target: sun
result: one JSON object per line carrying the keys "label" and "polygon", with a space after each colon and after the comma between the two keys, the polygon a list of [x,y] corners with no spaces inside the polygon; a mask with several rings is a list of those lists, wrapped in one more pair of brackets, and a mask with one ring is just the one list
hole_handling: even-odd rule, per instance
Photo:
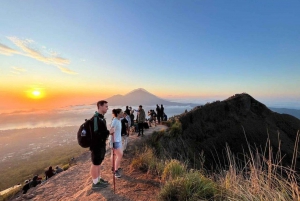
{"label": "sun", "polygon": [[44,97],[45,95],[43,91],[44,90],[38,89],[31,89],[33,90],[28,90],[27,92],[27,96],[32,99],[40,99]]}
{"label": "sun", "polygon": [[41,95],[41,92],[39,91],[32,91],[32,95],[37,97]]}

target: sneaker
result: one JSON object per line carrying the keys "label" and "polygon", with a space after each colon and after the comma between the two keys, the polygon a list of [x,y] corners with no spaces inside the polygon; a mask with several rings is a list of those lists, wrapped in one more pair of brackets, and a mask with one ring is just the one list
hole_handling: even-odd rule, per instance
{"label": "sneaker", "polygon": [[101,178],[99,179],[99,183],[108,184],[110,183],[108,181]]}
{"label": "sneaker", "polygon": [[109,185],[101,182],[99,182],[96,184],[93,183],[92,185],[92,189],[100,189],[104,188],[108,186]]}
{"label": "sneaker", "polygon": [[119,170],[116,170],[114,174],[116,178],[120,178],[121,177],[121,173],[120,175]]}

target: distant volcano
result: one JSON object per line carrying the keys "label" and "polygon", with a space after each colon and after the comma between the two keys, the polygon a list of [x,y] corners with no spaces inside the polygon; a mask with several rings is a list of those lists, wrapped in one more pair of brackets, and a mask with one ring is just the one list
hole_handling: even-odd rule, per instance
{"label": "distant volcano", "polygon": [[168,101],[158,97],[153,94],[149,93],[149,92],[142,88],[138,88],[124,95],[115,95],[106,99],[108,101],[109,105],[120,106],[136,106],[140,105],[147,106],[152,106],[157,104],[161,105],[162,104],[168,106],[181,106],[189,105],[193,107],[200,104],[184,103],[179,103]]}

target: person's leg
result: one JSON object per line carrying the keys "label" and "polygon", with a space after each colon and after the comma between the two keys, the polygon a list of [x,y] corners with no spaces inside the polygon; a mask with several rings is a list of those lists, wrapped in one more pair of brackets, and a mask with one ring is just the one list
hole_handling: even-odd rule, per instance
{"label": "person's leg", "polygon": [[99,171],[99,166],[92,164],[91,167],[90,171],[92,178],[94,184],[98,183]]}
{"label": "person's leg", "polygon": [[115,164],[115,170],[118,170],[120,168],[120,164],[123,154],[122,148],[121,147],[115,150],[116,157]]}
{"label": "person's leg", "polygon": [[142,135],[140,133],[140,132],[143,126],[143,124],[142,123],[138,123],[138,136]]}

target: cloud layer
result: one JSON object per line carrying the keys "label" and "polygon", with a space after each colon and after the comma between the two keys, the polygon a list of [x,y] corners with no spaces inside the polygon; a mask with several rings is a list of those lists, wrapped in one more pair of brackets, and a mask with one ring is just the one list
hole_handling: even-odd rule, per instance
{"label": "cloud layer", "polygon": [[[34,47],[34,41],[30,39],[28,39],[22,40],[16,37],[7,37],[12,43],[18,47],[21,51],[16,50],[9,47],[5,45],[0,43],[0,54],[11,56],[15,54],[23,55],[24,56],[29,57],[47,64],[55,66],[59,69],[64,73],[71,74],[77,74],[77,73],[63,66],[71,64],[69,63],[71,62],[67,59],[56,55],[59,55],[56,53],[49,53],[45,51],[39,50],[38,49]],[[42,47],[42,49],[46,49],[44,48]]]}

